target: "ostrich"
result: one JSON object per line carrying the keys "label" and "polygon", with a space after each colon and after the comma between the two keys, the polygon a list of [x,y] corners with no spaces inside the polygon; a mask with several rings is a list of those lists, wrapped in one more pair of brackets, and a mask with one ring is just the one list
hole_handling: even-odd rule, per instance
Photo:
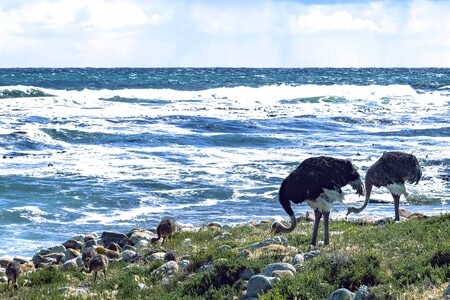
{"label": "ostrich", "polygon": [[97,274],[99,271],[103,271],[105,279],[106,279],[106,273],[109,261],[107,257],[108,256],[106,256],[102,254],[97,254],[92,257],[92,258],[87,260],[87,269],[86,266],[83,269],[84,272],[89,273],[94,272],[94,282],[95,282],[97,278]]}
{"label": "ostrich", "polygon": [[417,159],[414,155],[401,152],[385,152],[378,161],[375,162],[368,170],[365,178],[366,192],[366,196],[365,201],[362,207],[358,208],[352,206],[348,207],[347,216],[351,213],[360,213],[368,204],[373,186],[379,187],[384,186],[390,191],[394,200],[395,214],[395,220],[400,221],[399,205],[400,197],[403,193],[406,197],[410,194],[406,191],[405,182],[406,181],[417,184],[422,176],[421,168]]}
{"label": "ostrich", "polygon": [[14,288],[18,288],[17,280],[20,275],[23,272],[19,263],[15,261],[10,261],[7,266],[6,269],[5,273],[7,278],[7,284],[9,288],[9,284],[11,280],[12,281]]}
{"label": "ostrich", "polygon": [[287,177],[282,181],[279,193],[279,200],[282,206],[291,219],[291,223],[290,227],[286,227],[277,221],[272,224],[272,230],[275,234],[282,232],[290,232],[294,230],[297,222],[290,201],[297,204],[306,201],[309,206],[314,209],[315,219],[311,243],[312,247],[316,245],[318,229],[322,215],[324,216],[324,244],[329,245],[329,215],[334,201],[342,201],[343,197],[341,188],[349,184],[356,190],[359,195],[364,195],[364,185],[356,169],[349,160],[339,159],[329,157],[322,156],[318,157],[312,157],[305,160]]}
{"label": "ostrich", "polygon": [[161,246],[164,244],[165,238],[170,236],[172,233],[176,231],[177,226],[175,220],[169,217],[164,217],[160,222],[158,226],[157,227],[157,233],[158,237],[156,238],[152,238],[150,242],[154,243],[160,239],[162,238],[162,242]]}

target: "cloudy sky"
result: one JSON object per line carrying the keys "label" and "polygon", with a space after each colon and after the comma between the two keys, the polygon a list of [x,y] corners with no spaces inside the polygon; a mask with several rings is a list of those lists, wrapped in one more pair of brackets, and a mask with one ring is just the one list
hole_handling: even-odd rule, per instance
{"label": "cloudy sky", "polygon": [[377,1],[335,0],[109,0],[0,0],[0,67],[450,67],[450,1],[443,0]]}

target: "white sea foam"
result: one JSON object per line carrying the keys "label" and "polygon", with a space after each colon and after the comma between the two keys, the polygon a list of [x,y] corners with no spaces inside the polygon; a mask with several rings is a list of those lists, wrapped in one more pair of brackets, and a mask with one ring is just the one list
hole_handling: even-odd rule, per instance
{"label": "white sea foam", "polygon": [[[400,150],[416,154],[423,166],[423,180],[417,185],[406,185],[411,194],[409,203],[402,198],[402,206],[415,211],[424,209],[423,203],[444,206],[449,196],[448,182],[441,178],[448,170],[448,161],[439,165],[450,144],[450,137],[441,134],[433,135],[433,131],[448,128],[449,94],[444,90],[418,93],[408,85],[292,85],[280,84],[255,88],[245,86],[218,88],[195,91],[182,91],[167,89],[76,90],[37,89],[50,96],[3,99],[0,135],[5,141],[0,148],[7,157],[0,163],[0,175],[8,178],[21,187],[30,185],[43,190],[30,189],[20,195],[8,194],[6,200],[27,201],[27,194],[46,195],[43,207],[18,204],[15,211],[32,224],[62,224],[69,222],[83,228],[100,225],[116,228],[132,228],[137,222],[155,224],[161,215],[172,214],[183,217],[181,221],[196,223],[215,218],[232,222],[240,222],[254,218],[283,219],[287,217],[278,202],[279,183],[303,160],[313,155],[327,155],[352,159],[363,177],[370,165],[386,150]],[[393,214],[392,197],[386,188],[374,188],[372,199],[387,201],[386,205],[370,205],[363,213],[378,217]],[[337,205],[332,217],[344,217],[347,205],[364,202],[350,187],[344,187],[345,202]],[[310,209],[306,204],[292,206],[300,214]],[[1,87],[0,91],[10,88],[26,91],[34,87]],[[429,212],[438,213],[430,205]]]}

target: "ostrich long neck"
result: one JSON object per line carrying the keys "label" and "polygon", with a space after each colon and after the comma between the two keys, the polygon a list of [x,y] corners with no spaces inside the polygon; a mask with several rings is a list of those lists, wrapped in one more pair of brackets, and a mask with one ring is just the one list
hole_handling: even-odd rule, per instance
{"label": "ostrich long neck", "polygon": [[286,227],[280,223],[279,224],[279,228],[280,232],[287,233],[292,232],[295,228],[297,224],[297,222],[296,218],[294,214],[292,214],[291,216],[290,214],[291,222],[291,223],[289,227]]}
{"label": "ostrich long neck", "polygon": [[347,215],[351,213],[359,213],[365,209],[369,202],[372,188],[372,183],[371,183],[366,180],[366,186],[365,184],[366,192],[366,196],[364,204],[359,208],[354,207],[350,207],[349,206]]}

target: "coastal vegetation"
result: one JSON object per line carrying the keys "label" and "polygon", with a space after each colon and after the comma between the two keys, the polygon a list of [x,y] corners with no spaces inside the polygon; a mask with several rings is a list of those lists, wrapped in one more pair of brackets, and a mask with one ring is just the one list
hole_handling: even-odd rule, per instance
{"label": "coastal vegetation", "polygon": [[[270,289],[261,294],[259,299],[326,299],[337,289],[344,288],[354,293],[362,287],[367,289],[366,299],[442,299],[450,283],[450,213],[426,218],[413,218],[398,222],[387,219],[375,222],[335,220],[330,223],[330,246],[319,245],[310,252],[309,245],[313,222],[301,220],[294,231],[282,236],[281,242],[255,247],[255,245],[274,236],[270,234],[271,222],[251,223],[234,226],[211,225],[197,231],[177,231],[161,245],[152,245],[139,249],[139,258],[132,262],[110,260],[106,278],[101,274],[94,283],[92,274],[87,274],[75,268],[64,270],[59,264],[24,273],[19,277],[17,289],[2,283],[0,290],[0,299],[210,299],[241,299],[248,283],[242,272],[250,270],[255,274],[261,273],[267,265],[278,262],[292,263],[294,255],[314,253],[295,265],[296,271],[292,276],[280,276]],[[162,259],[147,259],[151,254],[160,251],[171,253],[179,260],[186,260],[190,263],[168,277],[156,271],[165,263]]]}

